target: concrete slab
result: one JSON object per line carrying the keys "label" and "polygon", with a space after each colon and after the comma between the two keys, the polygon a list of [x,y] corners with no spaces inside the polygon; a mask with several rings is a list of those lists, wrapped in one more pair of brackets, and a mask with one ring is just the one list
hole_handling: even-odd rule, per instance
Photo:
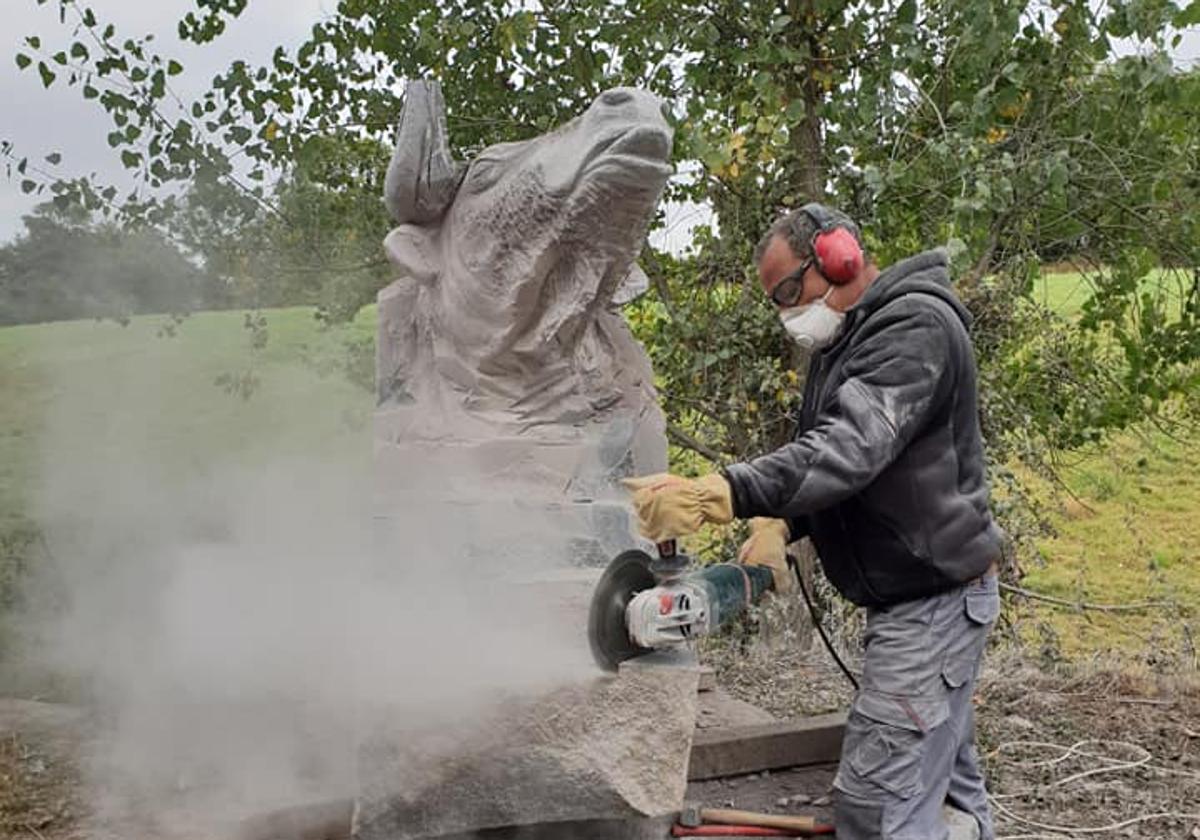
{"label": "concrete slab", "polygon": [[780,768],[836,762],[839,758],[846,717],[842,712],[798,720],[701,730],[696,733],[689,768],[688,780],[701,780]]}
{"label": "concrete slab", "polygon": [[735,698],[719,687],[708,691],[700,691],[698,707],[697,729],[715,731],[731,727],[777,723],[777,719],[768,712],[750,703]]}

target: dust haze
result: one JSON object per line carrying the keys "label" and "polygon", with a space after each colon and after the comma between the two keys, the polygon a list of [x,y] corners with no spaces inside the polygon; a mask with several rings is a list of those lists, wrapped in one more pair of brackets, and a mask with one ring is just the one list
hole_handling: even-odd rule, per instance
{"label": "dust haze", "polygon": [[[83,379],[67,365],[51,372],[56,389],[45,420],[36,517],[46,532],[49,560],[31,585],[24,625],[28,655],[70,687],[69,693],[93,711],[102,736],[90,750],[86,773],[97,825],[152,824],[163,833],[221,827],[269,809],[350,795],[362,782],[358,745],[382,732],[429,755],[448,750],[483,726],[499,703],[596,673],[586,651],[581,617],[571,611],[540,608],[538,587],[523,585],[562,565],[567,539],[539,526],[537,511],[453,505],[423,492],[446,477],[413,473],[404,498],[391,500],[382,518],[372,479],[368,411],[335,432],[304,427],[315,419],[302,412],[283,411],[268,425],[248,423],[244,434],[206,436],[204,420],[173,430],[180,417],[161,386],[165,371],[153,345],[143,355],[113,364],[103,382]],[[214,418],[247,408],[206,381]],[[504,544],[518,532],[527,549],[518,557],[488,557],[487,537]],[[297,372],[317,407],[326,383]],[[268,391],[252,397],[259,415],[275,396]]]}

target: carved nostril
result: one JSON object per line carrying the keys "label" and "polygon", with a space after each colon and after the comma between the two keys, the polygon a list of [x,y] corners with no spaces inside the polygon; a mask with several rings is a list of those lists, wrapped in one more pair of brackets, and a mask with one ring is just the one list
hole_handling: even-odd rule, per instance
{"label": "carved nostril", "polygon": [[618,89],[614,89],[603,92],[600,98],[602,103],[609,106],[617,106],[631,101],[633,97],[631,92],[627,90]]}

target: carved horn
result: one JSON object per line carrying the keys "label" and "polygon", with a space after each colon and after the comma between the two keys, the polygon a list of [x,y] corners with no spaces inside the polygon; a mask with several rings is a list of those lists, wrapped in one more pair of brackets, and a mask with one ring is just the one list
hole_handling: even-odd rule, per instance
{"label": "carved horn", "polygon": [[407,83],[399,122],[396,145],[384,182],[384,201],[391,215],[397,223],[427,224],[440,218],[449,207],[459,186],[465,167],[452,159],[447,136],[444,101],[439,81],[418,80]]}

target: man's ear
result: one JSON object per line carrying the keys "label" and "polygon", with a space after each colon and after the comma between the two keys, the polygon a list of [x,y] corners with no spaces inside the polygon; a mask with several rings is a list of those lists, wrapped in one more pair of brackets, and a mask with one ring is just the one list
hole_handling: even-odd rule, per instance
{"label": "man's ear", "polygon": [[384,248],[390,261],[400,273],[401,277],[409,277],[422,284],[433,283],[441,273],[441,263],[437,239],[438,234],[434,229],[409,224],[405,224],[392,229],[384,239]]}

